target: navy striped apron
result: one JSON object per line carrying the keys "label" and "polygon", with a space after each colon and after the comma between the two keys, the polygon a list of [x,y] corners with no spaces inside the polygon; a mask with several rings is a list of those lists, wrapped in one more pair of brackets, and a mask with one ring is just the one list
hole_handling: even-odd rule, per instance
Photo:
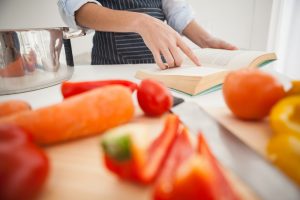
{"label": "navy striped apron", "polygon": [[[135,33],[127,33],[105,32],[96,31],[93,38],[92,59],[92,64],[96,65],[99,64],[132,64],[151,63],[155,63],[153,56],[151,52],[145,44],[142,38],[139,34]],[[162,0],[96,0],[102,4],[102,6],[116,10],[124,10],[136,12],[145,13],[163,21],[166,20],[162,10]]]}

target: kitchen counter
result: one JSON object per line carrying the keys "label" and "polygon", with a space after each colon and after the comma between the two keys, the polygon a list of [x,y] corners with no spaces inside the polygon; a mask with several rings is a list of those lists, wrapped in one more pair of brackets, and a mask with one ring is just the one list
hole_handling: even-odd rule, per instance
{"label": "kitchen counter", "polygon": [[[151,200],[151,189],[147,187],[137,187],[134,185],[119,181],[116,177],[110,174],[101,163],[99,147],[99,136],[92,136],[77,141],[64,143],[59,145],[55,145],[44,148],[51,162],[51,169],[49,177],[39,199],[43,200],[62,199],[109,199],[114,200],[118,199],[129,200]],[[152,65],[116,65],[94,66],[88,65],[76,66],[71,81],[81,81],[107,79],[127,79],[138,83],[140,80],[134,78],[136,70],[143,68],[144,69]],[[0,96],[0,102],[11,99],[21,99],[30,103],[34,109],[63,101],[60,89],[60,84],[49,87],[33,91],[10,95],[6,95]],[[221,91],[219,91],[202,96],[191,97],[174,91],[172,93],[176,96],[181,97],[189,101],[194,101],[198,103],[202,106],[219,106],[224,104],[221,93]]]}
{"label": "kitchen counter", "polygon": [[[87,65],[75,66],[74,73],[70,81],[86,81],[90,80],[111,79],[125,79],[133,81],[138,83],[140,81],[134,77],[136,70],[141,69],[145,69],[151,66],[156,66],[153,64],[143,64],[141,65]],[[3,101],[11,99],[21,99],[26,101],[30,103],[34,109],[36,108],[60,102],[62,98],[60,90],[60,84],[49,87],[29,92],[20,93],[11,95],[4,95],[0,96],[0,101]],[[188,101],[192,101],[197,102],[200,106],[204,107],[208,106],[213,107],[225,106],[223,98],[221,94],[221,90],[204,95],[190,96],[172,90],[173,95],[183,98]]]}
{"label": "kitchen counter", "polygon": [[[108,199],[117,199],[132,200],[136,199],[143,200],[150,200],[151,196],[151,189],[147,188],[137,187],[134,185],[121,182],[109,173],[107,171],[100,162],[99,139],[100,136],[94,136],[71,142],[52,146],[45,148],[51,162],[51,173],[40,199],[83,199],[87,197],[90,199],[97,199],[101,198]],[[220,90],[205,95],[191,96],[175,91],[171,91],[173,95],[189,101],[195,102],[206,110],[216,119],[220,122],[237,137],[262,156],[265,157],[265,147],[272,134],[267,121],[249,123],[235,119],[229,113],[222,96],[222,91]],[[141,81],[133,77],[138,69],[144,69],[155,66],[154,64],[144,64],[142,65],[102,65],[96,66],[86,65],[76,66],[72,77],[69,81],[82,81],[112,79],[127,79],[138,83]],[[60,84],[46,88],[17,94],[0,96],[0,102],[12,99],[20,99],[29,102],[34,109],[37,108],[61,102],[63,98],[60,91]],[[238,179],[233,178],[234,187],[237,189],[244,199],[257,199],[257,197],[250,187]],[[260,189],[265,187],[259,178],[253,180],[255,184],[261,185]],[[255,175],[251,176],[251,172],[248,177],[256,177],[257,170],[250,171]],[[219,148],[212,148],[215,154]],[[250,166],[254,163],[251,161],[246,164]],[[268,190],[265,193],[272,195]],[[226,163],[222,163],[227,169]],[[134,98],[136,105],[137,103],[136,98]],[[223,107],[223,113],[220,108]],[[279,197],[277,199],[283,199]]]}

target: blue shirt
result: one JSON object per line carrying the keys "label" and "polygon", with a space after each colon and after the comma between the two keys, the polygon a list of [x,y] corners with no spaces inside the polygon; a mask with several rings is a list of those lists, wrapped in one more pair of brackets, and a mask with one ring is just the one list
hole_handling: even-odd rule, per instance
{"label": "blue shirt", "polygon": [[[162,0],[162,8],[166,18],[168,24],[179,33],[182,34],[182,33],[185,28],[194,18],[194,14],[191,8],[188,3],[184,0]],[[70,27],[74,29],[86,29],[85,27],[81,27],[76,23],[74,14],[80,7],[86,3],[91,2],[97,4],[101,7],[101,4],[95,0],[58,0],[58,5],[61,16],[65,23]]]}

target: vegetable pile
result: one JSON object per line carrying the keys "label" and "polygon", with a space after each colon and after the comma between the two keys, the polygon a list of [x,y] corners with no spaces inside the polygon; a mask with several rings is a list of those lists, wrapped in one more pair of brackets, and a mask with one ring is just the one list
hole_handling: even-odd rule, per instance
{"label": "vegetable pile", "polygon": [[[195,141],[176,115],[166,114],[171,108],[173,101],[171,94],[162,84],[152,80],[143,80],[140,85],[126,80],[103,80],[105,81],[75,82],[63,82],[61,89],[64,100],[57,104],[35,109],[31,109],[28,103],[12,101],[3,103],[3,114],[0,119],[0,199],[31,199],[37,196],[45,182],[49,171],[49,163],[45,154],[37,145],[50,145],[106,132],[101,141],[104,163],[108,170],[123,180],[153,186],[153,200],[180,200],[217,199],[221,196],[227,200],[240,199],[227,180],[222,170],[207,145],[203,136],[199,137],[195,146]],[[139,105],[147,116],[155,117],[162,116],[164,123],[163,129],[153,138],[147,138],[152,133],[148,133],[146,124],[131,124],[123,125],[134,118],[134,105],[131,94],[137,89],[137,97]]]}
{"label": "vegetable pile", "polygon": [[[202,135],[198,138],[197,145],[193,145],[192,137],[176,115],[168,114],[162,117],[164,120],[164,126],[160,133],[154,138],[148,137],[153,134],[148,131],[147,124],[142,123],[133,123],[116,127],[105,132],[101,139],[101,145],[104,164],[108,170],[122,180],[132,182],[143,185],[153,185],[153,200],[182,200],[186,199],[193,200],[204,199],[202,200],[217,199],[221,196],[225,199],[230,200],[239,199],[239,197],[228,182],[224,174],[209,148]],[[137,96],[138,102],[141,108],[147,116],[156,117],[160,116],[169,111],[173,103],[172,96],[165,86],[151,79],[146,79],[142,81],[138,87],[129,87],[137,89]],[[89,88],[82,85],[91,85],[91,83],[82,82],[77,84],[81,88]],[[62,88],[62,92],[66,90],[69,85],[65,83]],[[76,85],[72,84],[72,87]]]}
{"label": "vegetable pile", "polygon": [[266,151],[270,160],[299,185],[300,185],[300,102],[300,81],[291,81],[292,88],[288,91],[284,91],[283,86],[276,78],[271,75],[256,69],[246,69],[232,72],[225,78],[223,89],[224,98],[227,105],[234,115],[239,118],[245,120],[261,120],[269,116],[270,126],[274,134],[268,143]]}
{"label": "vegetable pile", "polygon": [[125,86],[120,86],[120,84],[107,85],[90,91],[79,93],[73,92],[74,96],[67,99],[60,103],[32,110],[30,105],[26,102],[21,100],[11,100],[0,103],[0,199],[7,200],[17,200],[21,199],[28,200],[36,198],[46,181],[49,171],[49,162],[47,157],[43,150],[35,144],[46,145],[62,142],[100,133],[108,129],[127,122],[133,118],[134,114],[134,106],[131,94],[130,87],[134,90],[137,85],[130,82]]}
{"label": "vegetable pile", "polygon": [[152,141],[147,140],[147,135],[152,133],[147,132],[147,128],[142,124],[133,124],[128,127],[118,127],[107,132],[103,137],[101,141],[101,145],[103,150],[103,159],[107,169],[118,177],[123,180],[140,184],[153,186],[153,200],[197,200],[201,199],[206,200],[210,200],[222,198],[228,200],[235,200],[240,198],[229,183],[224,174],[217,161],[211,152],[202,134],[200,134],[196,146],[193,145],[192,137],[188,131],[175,115],[169,113],[165,119],[165,124],[161,133]]}

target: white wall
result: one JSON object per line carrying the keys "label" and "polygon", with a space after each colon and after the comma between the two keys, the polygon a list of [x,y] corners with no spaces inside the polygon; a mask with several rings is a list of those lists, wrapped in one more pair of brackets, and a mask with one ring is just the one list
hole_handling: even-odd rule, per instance
{"label": "white wall", "polygon": [[273,5],[275,0],[256,0],[252,3],[254,4],[253,11],[252,31],[251,36],[251,40],[249,49],[266,50],[267,50],[270,27],[270,23],[273,10]]}
{"label": "white wall", "polygon": [[[226,40],[231,42],[241,48],[250,49],[265,50],[267,46],[267,42],[270,17],[271,16],[272,0],[186,0],[191,4],[195,11],[197,21],[213,34]],[[28,28],[39,27],[50,27],[65,26],[60,18],[56,4],[57,0],[0,0],[0,29]],[[85,53],[90,53],[92,45],[92,34],[90,35],[72,40],[73,52],[75,56]]]}
{"label": "white wall", "polygon": [[299,57],[300,47],[300,11],[300,0],[276,0],[273,5],[273,11],[271,20],[270,33],[269,41],[268,50],[276,51],[278,58],[274,66],[277,70],[284,73],[290,77],[296,79],[300,79],[300,61]]}
{"label": "white wall", "polygon": [[237,45],[238,47],[248,49],[265,50],[267,46],[267,39],[272,6],[272,0],[198,0],[188,0],[195,12],[197,21],[210,31],[213,34]]}
{"label": "white wall", "polygon": [[300,80],[300,61],[299,57],[300,53],[300,7],[300,1],[298,0],[294,0],[294,4],[291,11],[292,15],[290,23],[291,24],[289,32],[291,36],[287,38],[286,53],[285,62],[283,66],[280,67],[286,70],[283,71],[292,78]]}
{"label": "white wall", "polygon": [[60,17],[56,4],[57,0],[0,0],[0,29],[13,29],[36,28],[55,27],[59,27],[64,26],[64,24]]}

